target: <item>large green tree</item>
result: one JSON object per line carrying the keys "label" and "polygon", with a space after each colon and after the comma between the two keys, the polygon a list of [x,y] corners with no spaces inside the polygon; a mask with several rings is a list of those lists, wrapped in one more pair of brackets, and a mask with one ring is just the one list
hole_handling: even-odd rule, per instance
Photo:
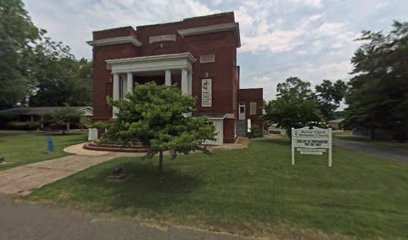
{"label": "large green tree", "polygon": [[349,106],[347,110],[346,123],[352,127],[363,127],[370,130],[372,139],[376,138],[375,133],[376,129],[384,129],[394,132],[393,137],[401,142],[407,140],[408,124],[408,22],[394,22],[392,30],[386,35],[380,32],[376,32],[364,31],[360,40],[365,42],[361,46],[355,53],[351,61],[354,66],[353,73],[355,76],[349,82],[350,89],[345,101]]}
{"label": "large green tree", "polygon": [[70,129],[71,124],[75,123],[79,123],[81,118],[81,112],[77,109],[67,105],[64,107],[60,107],[54,110],[50,113],[46,115],[45,114],[45,119],[46,123],[50,125],[52,128],[56,129],[60,129],[62,132],[62,134],[65,134],[65,131],[69,131]]}
{"label": "large green tree", "polygon": [[206,151],[206,149],[202,144],[206,139],[214,140],[215,135],[214,130],[214,126],[208,125],[206,118],[199,118],[187,117],[186,114],[193,112],[194,100],[191,96],[182,95],[180,91],[175,87],[159,86],[154,83],[148,83],[146,84],[137,86],[132,94],[128,94],[124,100],[118,101],[111,101],[112,105],[120,109],[115,122],[110,128],[105,137],[120,141],[124,144],[141,142],[149,148],[149,158],[159,153],[159,171],[162,175],[163,157],[163,152],[169,151],[173,159],[180,153],[187,154],[192,151]]}
{"label": "large green tree", "polygon": [[288,135],[291,136],[291,128],[297,128],[309,125],[317,125],[321,122],[322,118],[316,98],[310,87],[310,83],[302,80],[296,77],[290,77],[285,82],[277,84],[277,98],[267,103],[265,107],[266,114],[265,119],[271,123],[276,123],[278,127],[285,129]]}
{"label": "large green tree", "polygon": [[20,104],[28,104],[32,106],[62,106],[67,103],[72,106],[87,105],[91,104],[91,65],[86,59],[76,60],[70,52],[70,48],[60,42],[56,42],[46,36],[46,31],[42,29],[38,29],[31,21],[26,10],[21,0],[0,0],[0,109],[14,106]]}
{"label": "large green tree", "polygon": [[70,53],[70,48],[60,43],[55,42],[48,38],[45,38],[42,43],[36,46],[34,58],[36,59],[36,63],[32,72],[33,76],[37,81],[36,88],[29,100],[30,106],[62,106],[66,104],[73,106],[82,106],[91,104],[92,76],[92,64],[85,59],[77,60]]}
{"label": "large green tree", "polygon": [[23,3],[18,0],[0,0],[0,108],[10,107],[24,100],[34,86],[33,80],[30,77],[29,67],[33,62],[31,61],[32,51],[32,47],[40,35],[40,30],[35,27],[24,8]]}
{"label": "large green tree", "polygon": [[333,82],[329,80],[323,80],[323,82],[315,87],[316,96],[320,106],[320,110],[325,120],[331,120],[335,118],[334,114],[336,110],[340,106],[340,102],[342,101],[346,94],[347,86],[345,82],[341,80],[336,80],[338,81]]}

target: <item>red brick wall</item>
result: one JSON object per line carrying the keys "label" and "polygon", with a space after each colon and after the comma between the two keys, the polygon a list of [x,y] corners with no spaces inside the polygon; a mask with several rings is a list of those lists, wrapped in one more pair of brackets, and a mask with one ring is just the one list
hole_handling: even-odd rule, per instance
{"label": "red brick wall", "polygon": [[110,70],[107,70],[105,60],[110,59],[124,58],[131,57],[136,55],[138,51],[133,45],[129,44],[121,44],[119,45],[96,47],[93,50],[93,101],[94,115],[93,119],[96,121],[99,120],[107,120],[111,118],[112,114],[112,108],[107,104],[106,99],[107,96],[112,97],[112,78]]}
{"label": "red brick wall", "polygon": [[128,26],[127,27],[123,27],[111,29],[104,30],[98,31],[94,31],[93,34],[93,40],[98,40],[108,38],[119,37],[124,36],[128,36],[130,35],[135,36],[137,35],[135,30],[132,27]]}
{"label": "red brick wall", "polygon": [[[254,89],[239,89],[238,94],[238,103],[245,102],[246,112],[246,119],[250,118],[253,126],[256,126],[263,130],[262,108],[263,110],[263,89],[261,88],[258,88]],[[257,108],[256,115],[250,115],[250,102],[256,102]]]}
{"label": "red brick wall", "polygon": [[[178,34],[177,30],[189,28],[206,26],[225,23],[235,23],[233,12],[218,15],[186,19],[180,22],[143,26],[137,27],[137,32],[131,27],[124,27],[93,32],[93,39],[96,40],[115,37],[132,35],[142,42],[142,47],[136,47],[130,44],[123,44],[111,46],[96,47],[93,49],[94,83],[94,120],[106,120],[112,117],[112,109],[106,104],[106,96],[112,96],[112,83],[110,71],[106,69],[106,64],[105,60],[110,59],[124,58],[165,54],[171,54],[185,52],[189,52],[198,60],[193,65],[193,77],[192,88],[193,94],[196,98],[196,106],[197,112],[204,113],[233,113],[237,118],[237,91],[239,87],[236,62],[236,48],[238,47],[236,39],[236,33],[232,31],[220,32],[201,35],[196,35],[183,37]],[[212,78],[212,107],[208,108],[201,107],[201,80],[204,78]],[[224,122],[224,140],[229,141],[235,141],[234,133],[235,131],[235,119],[226,119]],[[176,41],[169,41],[149,44],[149,37],[164,34],[176,34]],[[200,63],[200,56],[206,54],[215,54],[215,63]],[[150,79],[161,83],[164,78],[164,72],[162,77],[141,77],[142,81],[147,81]],[[180,84],[180,76],[178,73],[172,76],[173,82]]]}
{"label": "red brick wall", "polygon": [[234,143],[236,139],[235,138],[235,130],[236,120],[234,119],[224,119],[224,128],[223,132],[224,138],[224,143]]}

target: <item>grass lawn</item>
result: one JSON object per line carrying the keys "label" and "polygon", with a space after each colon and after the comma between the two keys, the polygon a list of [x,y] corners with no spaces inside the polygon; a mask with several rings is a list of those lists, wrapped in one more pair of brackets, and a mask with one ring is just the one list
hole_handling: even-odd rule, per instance
{"label": "grass lawn", "polygon": [[35,162],[46,160],[63,156],[68,154],[62,151],[64,148],[68,146],[86,141],[86,135],[83,133],[67,133],[66,135],[58,134],[52,135],[54,142],[54,153],[50,154],[47,150],[47,135],[36,132],[12,131],[0,131],[0,156],[3,156],[7,162],[13,162],[10,165],[0,166],[0,171],[22,165]]}
{"label": "grass lawn", "polygon": [[[217,152],[211,155],[193,154],[166,161],[164,166],[165,176],[161,179],[157,174],[157,159],[151,160],[140,158],[120,158],[94,167],[68,178],[42,188],[34,192],[28,199],[55,202],[59,205],[110,213],[140,217],[154,221],[161,221],[190,226],[197,226],[249,235],[268,236],[290,239],[337,239],[353,237],[368,239],[408,239],[408,164],[396,162],[339,149],[334,150],[333,168],[327,168],[327,159],[321,156],[300,156],[295,167],[290,165],[290,147],[288,139],[262,140],[254,140],[248,149],[222,152]],[[106,181],[113,168],[123,166],[131,175],[127,181],[119,183]]]}

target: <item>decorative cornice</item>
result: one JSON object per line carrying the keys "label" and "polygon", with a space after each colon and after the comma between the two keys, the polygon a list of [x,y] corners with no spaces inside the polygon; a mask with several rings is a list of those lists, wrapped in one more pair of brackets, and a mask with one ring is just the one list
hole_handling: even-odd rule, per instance
{"label": "decorative cornice", "polygon": [[143,46],[142,45],[142,43],[137,39],[133,36],[121,36],[123,37],[118,37],[102,39],[98,40],[88,41],[86,42],[91,46],[95,47],[102,46],[115,45],[119,44],[130,43],[137,47]]}
{"label": "decorative cornice", "polygon": [[228,31],[235,31],[237,36],[237,38],[238,48],[240,45],[240,39],[239,24],[237,23],[224,23],[222,24],[217,24],[208,26],[191,28],[184,29],[178,30],[178,32],[181,36],[186,37],[184,36],[196,35],[212,33]]}
{"label": "decorative cornice", "polygon": [[188,52],[184,52],[186,53],[170,54],[158,55],[148,56],[129,58],[113,59],[105,60],[107,64],[107,69],[111,69],[112,73],[131,72],[154,71],[160,70],[175,69],[187,69],[192,72],[192,63],[197,60]]}
{"label": "decorative cornice", "polygon": [[176,59],[182,59],[186,58],[190,60],[190,62],[195,62],[196,60],[191,54],[190,52],[183,52],[185,53],[169,54],[157,55],[138,57],[130,58],[112,59],[106,60],[106,63],[112,65],[112,64],[129,63],[133,63],[151,61],[171,60]]}

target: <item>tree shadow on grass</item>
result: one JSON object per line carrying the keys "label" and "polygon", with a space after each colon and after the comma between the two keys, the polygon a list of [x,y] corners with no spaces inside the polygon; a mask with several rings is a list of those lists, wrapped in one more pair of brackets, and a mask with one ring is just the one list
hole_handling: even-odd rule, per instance
{"label": "tree shadow on grass", "polygon": [[[103,206],[112,210],[124,211],[128,214],[143,213],[160,213],[172,208],[173,206],[182,204],[183,201],[188,198],[193,191],[201,185],[200,180],[193,176],[171,168],[166,164],[164,168],[163,176],[159,176],[156,161],[144,160],[132,160],[128,161],[111,166],[97,172],[94,177],[85,179],[82,183],[86,185],[87,189],[95,189],[96,192],[85,193],[87,198],[91,199],[95,197],[101,198],[95,201],[100,201]],[[128,172],[128,178],[122,182],[113,182],[106,179],[112,174],[113,168],[122,167],[127,174]]]}

